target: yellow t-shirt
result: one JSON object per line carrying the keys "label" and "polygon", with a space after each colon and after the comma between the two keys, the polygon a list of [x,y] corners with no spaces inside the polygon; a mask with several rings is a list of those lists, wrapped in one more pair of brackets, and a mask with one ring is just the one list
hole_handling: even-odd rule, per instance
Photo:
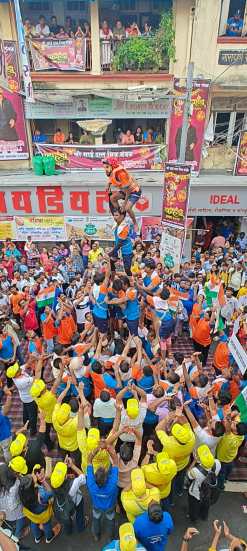
{"label": "yellow t-shirt", "polygon": [[77,434],[77,426],[78,420],[77,416],[70,418],[62,425],[59,424],[57,420],[58,413],[62,404],[56,404],[53,413],[52,417],[52,421],[54,428],[57,433],[59,445],[61,448],[67,451],[74,451],[78,449]]}
{"label": "yellow t-shirt", "polygon": [[100,254],[104,254],[104,252],[102,248],[99,248],[96,250],[91,249],[89,252],[88,257],[89,262],[93,262],[91,263],[93,264],[98,261],[98,258]]}
{"label": "yellow t-shirt", "polygon": [[173,463],[173,469],[169,476],[162,474],[159,470],[156,463],[154,463],[142,466],[142,470],[143,470],[146,482],[153,485],[153,486],[158,487],[160,491],[160,495],[161,499],[168,497],[171,491],[171,483],[173,479],[177,473],[177,467],[175,461]]}
{"label": "yellow t-shirt", "polygon": [[35,398],[35,401],[37,405],[39,410],[45,415],[45,421],[48,423],[52,423],[52,416],[56,403],[56,397],[51,391],[47,390],[46,391],[46,392],[39,397]]}
{"label": "yellow t-shirt", "polygon": [[127,517],[130,522],[134,523],[136,517],[148,510],[148,506],[153,500],[160,503],[160,494],[159,489],[154,487],[155,488],[147,488],[144,497],[139,497],[134,494],[133,490],[129,490],[127,491],[123,490],[121,494],[121,500],[124,508],[126,512]]}
{"label": "yellow t-shirt", "polygon": [[237,298],[239,298],[246,295],[247,293],[247,288],[245,287],[241,287],[238,292]]}
{"label": "yellow t-shirt", "polygon": [[192,453],[195,443],[195,436],[189,424],[184,425],[190,428],[190,439],[188,443],[184,444],[179,443],[172,435],[170,436],[166,434],[164,430],[158,430],[157,435],[160,441],[163,446],[163,451],[167,451],[169,458],[174,460],[177,466],[177,470],[180,471],[184,469],[188,465],[191,453]]}
{"label": "yellow t-shirt", "polygon": [[[81,467],[83,472],[86,473],[87,466],[88,462],[88,457],[89,453],[87,447],[87,440],[85,428],[77,431],[77,438],[79,450],[81,451],[81,462],[82,460]],[[103,467],[108,470],[110,466],[110,459],[109,454],[106,449],[101,449],[96,455],[93,460],[93,468],[95,473],[99,467]]]}
{"label": "yellow t-shirt", "polygon": [[244,439],[244,436],[237,435],[231,432],[230,434],[224,434],[219,443],[218,443],[216,455],[217,455],[217,459],[225,463],[229,463],[233,461],[236,457],[238,452],[238,450]]}

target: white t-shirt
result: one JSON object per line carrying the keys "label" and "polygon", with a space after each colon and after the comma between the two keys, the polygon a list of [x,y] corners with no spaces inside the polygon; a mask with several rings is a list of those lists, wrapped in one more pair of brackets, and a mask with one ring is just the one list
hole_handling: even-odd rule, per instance
{"label": "white t-shirt", "polygon": [[[194,497],[198,500],[200,500],[200,488],[206,477],[196,466],[194,467],[188,471],[188,477],[193,481],[189,489],[189,494]],[[217,458],[215,461],[215,474],[217,478],[221,468],[221,464],[219,460]]]}
{"label": "white t-shirt", "polygon": [[201,445],[204,444],[208,446],[214,456],[215,454],[216,448],[221,437],[216,437],[208,433],[207,430],[199,426],[194,429],[194,432],[196,436],[196,445],[195,443],[196,449]]}
{"label": "white t-shirt", "polygon": [[89,296],[85,296],[80,303],[75,306],[76,316],[76,320],[78,324],[82,324],[85,323],[85,318],[86,314],[90,312],[89,300]]}
{"label": "white t-shirt", "polygon": [[[127,414],[126,410],[123,408],[121,413],[120,430],[125,426],[133,427],[142,433],[143,433],[143,423],[146,415],[147,409],[147,404],[141,404],[139,409],[139,413],[137,417],[135,419],[131,419]],[[135,440],[135,434],[123,433],[120,435],[120,439],[124,442],[134,442]]]}
{"label": "white t-shirt", "polygon": [[97,418],[100,417],[106,419],[110,419],[115,418],[116,412],[115,403],[115,399],[113,398],[109,398],[111,399],[107,402],[103,402],[100,398],[97,398],[94,403],[93,412],[93,417]]}
{"label": "white t-shirt", "polygon": [[34,400],[30,394],[30,389],[33,383],[33,378],[23,371],[22,370],[22,374],[20,377],[14,378],[13,379],[14,384],[17,388],[20,398],[23,403],[30,403]]}
{"label": "white t-shirt", "polygon": [[69,494],[72,499],[72,500],[77,507],[81,501],[83,496],[81,491],[80,490],[80,486],[85,485],[86,483],[86,478],[84,474],[80,474],[82,475],[77,476],[74,480],[69,491]]}

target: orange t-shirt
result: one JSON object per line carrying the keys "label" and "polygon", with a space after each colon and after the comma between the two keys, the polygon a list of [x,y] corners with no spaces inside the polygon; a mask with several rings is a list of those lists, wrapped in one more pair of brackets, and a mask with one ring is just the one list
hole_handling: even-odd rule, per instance
{"label": "orange t-shirt", "polygon": [[10,301],[12,308],[14,314],[19,314],[21,309],[19,305],[20,301],[24,299],[25,297],[24,293],[23,293],[20,292],[15,295],[13,293],[10,297]]}
{"label": "orange t-shirt", "polygon": [[216,348],[213,359],[213,363],[215,367],[221,370],[229,367],[229,351],[228,346],[226,342],[219,342]]}
{"label": "orange t-shirt", "polygon": [[193,305],[193,307],[189,322],[190,327],[192,331],[192,337],[193,337],[199,318],[200,314],[202,310],[202,306],[199,304],[197,303]]}
{"label": "orange t-shirt", "polygon": [[65,141],[65,135],[62,133],[59,134],[55,133],[54,136],[54,144],[63,144]]}
{"label": "orange t-shirt", "polygon": [[211,344],[210,327],[210,325],[208,321],[204,319],[200,319],[197,324],[194,330],[193,337],[194,340],[203,346],[207,346]]}
{"label": "orange t-shirt", "polygon": [[71,315],[70,315],[63,318],[58,328],[57,337],[58,343],[66,345],[71,343],[71,340],[76,331],[77,327],[73,318]]}
{"label": "orange t-shirt", "polygon": [[57,329],[54,324],[54,319],[52,318],[49,319],[42,322],[42,330],[44,339],[47,340],[52,339],[56,334],[57,336]]}
{"label": "orange t-shirt", "polygon": [[[102,374],[94,373],[96,372],[91,371],[90,374],[93,383],[94,391],[94,395],[95,399],[98,398],[99,398],[101,391],[106,389],[106,387]],[[108,387],[107,388],[107,389],[111,396],[115,398],[116,397],[116,393],[115,390]]]}

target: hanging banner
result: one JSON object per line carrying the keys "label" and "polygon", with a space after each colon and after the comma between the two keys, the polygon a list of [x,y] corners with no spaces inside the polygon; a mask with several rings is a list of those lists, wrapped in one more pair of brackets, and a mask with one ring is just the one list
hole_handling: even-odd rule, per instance
{"label": "hanging banner", "polygon": [[242,374],[243,376],[247,368],[247,354],[237,338],[236,335],[233,334],[230,339],[228,344],[229,350],[238,366]]}
{"label": "hanging banner", "polygon": [[[187,139],[185,159],[185,163],[190,165],[193,174],[198,175],[200,168],[201,154],[204,135],[205,124],[210,81],[202,80],[194,80],[193,84],[191,106],[191,113],[188,130]],[[169,140],[168,151],[168,160],[173,162],[179,159],[183,119],[184,100],[174,98],[173,108],[170,120]],[[174,87],[175,95],[179,96],[186,93],[186,88],[182,86],[179,79],[174,79]]]}
{"label": "hanging banner", "polygon": [[182,247],[184,236],[184,230],[177,229],[173,227],[164,226],[161,238],[160,249],[161,257],[163,260],[166,267],[172,270],[173,274],[179,272],[182,252]]}
{"label": "hanging banner", "polygon": [[237,153],[236,157],[235,170],[235,175],[240,176],[246,176],[247,174],[247,131],[242,131],[240,134]]}
{"label": "hanging banner", "polygon": [[17,160],[22,159],[28,159],[29,155],[24,116],[23,105],[21,96],[17,93],[13,93],[0,87],[0,161],[13,159]]}
{"label": "hanging banner", "polygon": [[182,228],[185,228],[188,208],[190,180],[190,166],[184,165],[166,163],[165,168],[164,186],[163,203],[162,222],[167,225],[171,225]]}
{"label": "hanging banner", "polygon": [[4,50],[6,69],[7,76],[8,86],[11,92],[15,92],[16,93],[20,92],[20,78],[18,64],[16,41],[10,41],[4,40]]}
{"label": "hanging banner", "polygon": [[161,152],[165,146],[157,145],[142,145],[122,146],[112,145],[94,146],[39,144],[35,144],[40,155],[50,155],[54,156],[56,162],[56,166],[65,169],[83,169],[87,170],[94,169],[103,169],[102,160],[107,157],[114,157],[119,159],[119,163],[128,169],[157,170],[164,170],[164,163],[161,159]]}
{"label": "hanging banner", "polygon": [[53,69],[55,68],[61,70],[72,70],[85,71],[86,67],[86,39],[80,38],[72,39],[74,38],[54,39],[49,38],[43,39],[34,39],[30,41],[30,47],[35,71]]}
{"label": "hanging banner", "polygon": [[109,240],[113,240],[114,238],[112,229],[114,222],[111,216],[95,217],[88,217],[65,217],[66,232],[68,240],[70,240],[73,238],[77,239],[81,239],[86,236],[92,239]]}
{"label": "hanging banner", "polygon": [[9,86],[8,87],[8,82],[6,66],[6,62],[4,48],[4,43],[2,39],[0,39],[0,87],[8,90]]}
{"label": "hanging banner", "polygon": [[30,71],[29,62],[24,31],[24,28],[20,9],[19,0],[14,0],[15,13],[18,39],[20,56],[22,69],[23,78],[25,94],[27,102],[34,102],[34,98],[33,89]]}
{"label": "hanging banner", "polygon": [[16,234],[14,217],[9,216],[8,218],[7,216],[5,217],[0,218],[0,241],[4,241],[9,238],[10,239],[16,239]]}
{"label": "hanging banner", "polygon": [[161,221],[161,217],[157,216],[145,216],[147,217],[142,217],[142,226],[141,224],[142,239],[145,241],[154,241],[157,237],[161,235],[162,231]]}
{"label": "hanging banner", "polygon": [[33,241],[63,241],[67,239],[66,233],[64,225],[64,217],[52,216],[39,217],[33,216],[35,217],[15,217],[16,231],[16,236],[18,240],[25,241],[27,238],[27,236],[31,236]]}

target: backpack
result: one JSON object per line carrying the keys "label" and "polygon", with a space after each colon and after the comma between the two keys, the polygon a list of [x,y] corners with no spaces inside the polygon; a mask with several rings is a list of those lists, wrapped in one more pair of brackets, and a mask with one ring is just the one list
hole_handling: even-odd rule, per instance
{"label": "backpack", "polygon": [[200,465],[196,465],[196,467],[205,477],[205,478],[200,487],[200,502],[206,504],[210,505],[216,503],[219,496],[219,490],[217,484],[217,477],[215,472],[216,468],[215,463],[213,467],[209,472]]}
{"label": "backpack", "polygon": [[70,488],[73,482],[67,479],[64,484],[59,488],[54,491],[54,499],[53,508],[54,514],[57,520],[61,522],[62,524],[66,522],[70,521],[75,511],[75,505],[72,499],[69,495]]}

